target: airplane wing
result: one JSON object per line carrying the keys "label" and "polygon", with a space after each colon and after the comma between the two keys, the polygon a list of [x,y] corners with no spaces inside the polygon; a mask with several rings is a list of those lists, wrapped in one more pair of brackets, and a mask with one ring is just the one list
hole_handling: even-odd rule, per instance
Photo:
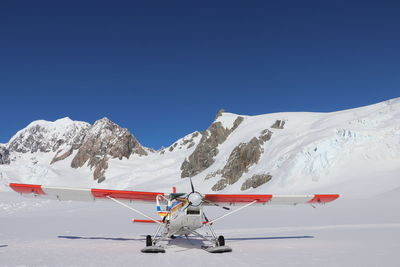
{"label": "airplane wing", "polygon": [[[28,197],[37,197],[50,199],[65,200],[92,201],[98,199],[109,199],[108,197],[119,200],[131,201],[149,203],[155,203],[157,195],[166,195],[165,193],[157,192],[128,191],[122,190],[96,189],[87,189],[49,186],[26,184],[21,184],[11,183],[10,186],[16,192]],[[298,195],[262,195],[240,194],[205,194],[203,197],[203,205],[212,205],[216,204],[231,205],[245,205],[255,201],[254,205],[277,204],[295,205],[298,204],[321,204],[333,201],[341,195],[335,194]]]}
{"label": "airplane wing", "polygon": [[164,195],[164,193],[154,192],[130,191],[119,190],[97,189],[67,188],[69,187],[58,187],[38,185],[26,184],[21,184],[11,183],[9,186],[15,191],[20,194],[29,197],[37,197],[50,199],[65,200],[92,201],[98,199],[104,199],[108,200],[110,197],[114,199],[130,201],[149,203],[155,203],[157,195]]}
{"label": "airplane wing", "polygon": [[255,205],[259,205],[282,204],[286,205],[307,204],[322,204],[330,202],[336,200],[341,195],[337,194],[325,194],[303,195],[260,195],[238,194],[204,194],[204,200],[206,201],[205,206],[208,200],[210,203],[208,205],[212,205],[214,203],[226,205],[245,205],[255,201]]}

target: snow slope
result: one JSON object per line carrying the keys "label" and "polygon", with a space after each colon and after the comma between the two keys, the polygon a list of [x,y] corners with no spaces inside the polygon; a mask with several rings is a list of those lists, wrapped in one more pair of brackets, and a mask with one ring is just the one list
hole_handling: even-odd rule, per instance
{"label": "snow slope", "polygon": [[[263,152],[257,164],[250,166],[237,182],[227,187],[220,192],[242,192],[240,188],[245,181],[254,175],[269,174],[273,176],[269,182],[256,188],[243,191],[247,193],[313,193],[317,192],[338,193],[354,197],[367,197],[383,193],[400,187],[398,176],[400,172],[400,98],[364,107],[331,113],[309,113],[303,112],[277,113],[254,116],[242,116],[244,121],[217,148],[219,152],[214,158],[215,162],[205,170],[192,178],[200,192],[210,192],[212,186],[222,178],[218,171],[224,168],[231,153],[239,144],[248,142],[255,137],[259,137],[264,130],[270,130],[273,137],[262,145]],[[90,166],[74,169],[70,167],[74,154],[63,160],[50,164],[56,152],[52,151],[45,152],[23,153],[11,152],[12,161],[10,165],[0,165],[0,186],[2,190],[8,190],[6,185],[10,182],[35,183],[51,185],[143,190],[170,190],[171,186],[177,186],[178,190],[188,191],[187,180],[181,178],[181,163],[191,155],[201,140],[201,134],[192,133],[186,136],[162,151],[149,151],[148,156],[134,155],[121,160],[117,158],[109,160],[106,172],[106,180],[100,184],[92,179]],[[232,128],[234,122],[239,115],[231,113],[223,113],[215,119],[228,129]],[[70,125],[72,121],[67,118],[53,123],[58,133],[62,131],[61,121]],[[278,120],[286,122],[282,130],[270,127]],[[49,125],[49,122],[35,122],[40,125]]]}

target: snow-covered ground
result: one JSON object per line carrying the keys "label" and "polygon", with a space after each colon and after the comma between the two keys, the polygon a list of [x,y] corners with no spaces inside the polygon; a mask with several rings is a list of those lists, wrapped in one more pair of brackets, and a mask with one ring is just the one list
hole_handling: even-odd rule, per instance
{"label": "snow-covered ground", "polygon": [[[202,241],[179,238],[166,243],[167,250],[166,254],[144,254],[139,251],[145,246],[144,235],[154,233],[155,224],[131,224],[131,218],[138,218],[127,209],[105,201],[91,202],[63,202],[24,198],[16,194],[0,193],[0,266],[178,266],[376,266],[398,266],[400,262],[398,255],[400,248],[400,190],[395,190],[383,195],[361,199],[342,198],[332,203],[314,208],[308,205],[288,206],[266,206],[250,207],[222,220],[215,225],[217,233],[225,235],[227,244],[232,247],[233,252],[224,254],[210,254],[201,249]],[[135,206],[155,217],[155,206],[142,204]],[[208,217],[218,216],[225,211],[215,207],[206,208]]]}

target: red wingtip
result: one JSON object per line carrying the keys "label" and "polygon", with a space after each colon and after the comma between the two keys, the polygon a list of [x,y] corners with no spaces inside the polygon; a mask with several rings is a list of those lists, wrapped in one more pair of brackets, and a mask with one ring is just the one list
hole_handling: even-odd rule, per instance
{"label": "red wingtip", "polygon": [[42,190],[41,185],[22,184],[10,183],[9,185],[14,191],[18,193],[25,194],[33,193],[39,195],[45,195],[45,192]]}
{"label": "red wingtip", "polygon": [[307,203],[317,203],[315,204],[322,203],[326,203],[331,202],[335,200],[341,196],[338,194],[316,194],[313,199],[312,199]]}

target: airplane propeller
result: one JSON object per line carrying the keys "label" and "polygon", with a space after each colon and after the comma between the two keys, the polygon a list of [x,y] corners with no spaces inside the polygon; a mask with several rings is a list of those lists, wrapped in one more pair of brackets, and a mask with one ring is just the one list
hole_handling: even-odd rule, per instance
{"label": "airplane propeller", "polygon": [[191,177],[189,177],[192,191],[193,194],[195,191],[193,183]]}
{"label": "airplane propeller", "polygon": [[186,210],[189,206],[193,206],[196,207],[202,204],[202,203],[206,203],[222,208],[226,210],[230,210],[230,208],[223,206],[221,206],[216,203],[212,202],[208,200],[205,200],[201,194],[195,190],[191,177],[189,177],[192,191],[187,197],[188,202],[189,202],[187,206],[186,205]]}

